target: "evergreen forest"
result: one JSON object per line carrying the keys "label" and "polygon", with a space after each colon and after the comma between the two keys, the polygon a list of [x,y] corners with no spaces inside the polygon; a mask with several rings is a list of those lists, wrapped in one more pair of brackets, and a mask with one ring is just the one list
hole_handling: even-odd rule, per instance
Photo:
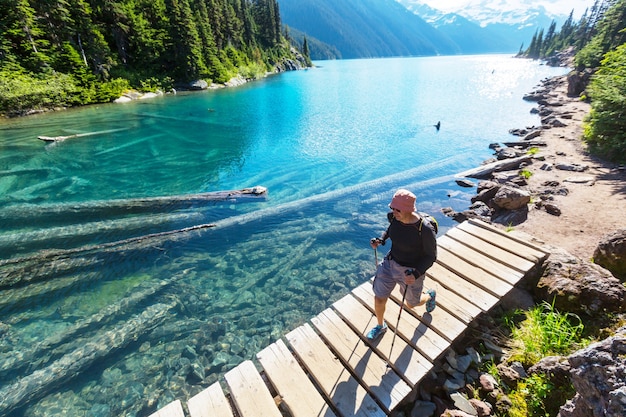
{"label": "evergreen forest", "polygon": [[311,61],[296,51],[282,32],[279,6],[275,0],[0,0],[0,114],[19,115],[37,109],[72,106],[111,101],[130,88],[145,91],[166,90],[196,80],[223,83],[236,76],[253,79],[282,67],[285,61],[300,58],[309,66]]}
{"label": "evergreen forest", "polygon": [[528,48],[524,51],[520,51],[520,55],[536,59],[546,59],[568,47],[573,47],[576,52],[575,65],[577,71],[591,74],[589,85],[581,99],[590,100],[592,108],[584,127],[584,138],[592,152],[609,160],[617,162],[626,162],[626,0],[596,0],[592,8],[586,11],[578,22],[574,22],[571,13],[558,32],[554,21],[545,32],[542,28],[535,33]]}

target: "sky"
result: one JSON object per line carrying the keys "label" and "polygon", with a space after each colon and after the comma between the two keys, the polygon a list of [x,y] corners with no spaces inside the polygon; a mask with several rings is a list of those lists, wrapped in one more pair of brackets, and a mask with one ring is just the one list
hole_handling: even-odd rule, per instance
{"label": "sky", "polygon": [[548,12],[560,15],[568,15],[574,8],[574,18],[579,18],[588,7],[590,10],[594,3],[594,0],[421,0],[421,2],[427,4],[431,7],[447,12],[459,10],[463,6],[469,3],[473,5],[483,3],[487,4],[491,7],[497,9],[501,8],[506,10],[513,9],[526,8],[530,6],[534,6],[543,5]]}

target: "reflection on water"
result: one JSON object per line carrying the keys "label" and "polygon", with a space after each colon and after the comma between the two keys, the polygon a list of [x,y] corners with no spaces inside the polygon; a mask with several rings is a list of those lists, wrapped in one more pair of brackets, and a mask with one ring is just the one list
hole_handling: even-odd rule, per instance
{"label": "reflection on water", "polygon": [[[466,208],[472,192],[457,188],[451,175],[474,166],[488,156],[487,144],[505,139],[507,129],[539,123],[520,98],[544,77],[565,71],[502,56],[480,56],[323,62],[318,69],[278,75],[240,88],[166,97],[125,105],[99,106],[0,122],[0,415],[29,416],[81,415],[96,416],[145,416],[175,399],[185,400],[217,380],[224,373],[319,312],[369,278],[375,263],[368,239],[384,230],[387,201],[399,186],[410,188],[419,196],[418,209],[436,214],[443,234],[453,223],[440,215],[440,207]],[[230,201],[139,210],[129,206],[122,209],[80,212],[79,203],[238,189],[258,185],[269,187],[267,200]],[[57,143],[44,143],[39,136],[74,136]],[[440,132],[432,125],[441,120]]]}

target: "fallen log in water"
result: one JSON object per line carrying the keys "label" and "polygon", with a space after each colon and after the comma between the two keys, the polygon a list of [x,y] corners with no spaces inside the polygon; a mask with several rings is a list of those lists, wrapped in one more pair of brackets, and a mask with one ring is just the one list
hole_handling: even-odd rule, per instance
{"label": "fallen log in water", "polygon": [[84,137],[104,134],[117,132],[122,131],[128,130],[131,128],[120,128],[118,129],[113,129],[101,131],[93,132],[89,132],[64,136],[38,136],[38,139],[48,142],[60,142],[72,138]]}
{"label": "fallen log in water", "polygon": [[39,205],[35,204],[27,204],[12,206],[0,211],[0,219],[15,224],[26,221],[29,225],[46,223],[51,221],[61,223],[62,221],[74,223],[78,220],[100,216],[107,216],[124,215],[190,208],[210,202],[221,202],[226,201],[230,202],[243,201],[251,199],[263,199],[267,197],[267,188],[260,186],[256,186],[238,190],[220,191],[181,195],[92,201],[86,202]]}
{"label": "fallen log in water", "polygon": [[0,259],[13,257],[53,247],[73,247],[87,244],[88,242],[119,239],[121,237],[146,234],[167,228],[199,223],[205,218],[202,213],[195,211],[186,211],[186,212],[137,216],[112,220],[98,221],[46,228],[29,231],[17,231],[0,235]]}
{"label": "fallen log in water", "polygon": [[15,258],[0,261],[0,289],[8,288],[15,285],[38,281],[87,266],[91,266],[102,262],[101,255],[112,252],[125,252],[155,248],[166,241],[174,241],[185,236],[186,232],[198,231],[214,227],[214,224],[201,224],[190,227],[174,230],[135,237],[118,241],[94,245],[83,246],[78,248],[62,250],[46,250],[31,256]]}
{"label": "fallen log in water", "polygon": [[454,176],[457,178],[466,177],[484,179],[482,178],[487,178],[494,172],[514,169],[518,169],[521,163],[529,162],[533,157],[529,155],[525,155],[519,157],[498,161],[459,173]]}
{"label": "fallen log in water", "polygon": [[0,415],[7,415],[18,407],[22,407],[33,401],[41,398],[65,383],[74,378],[93,365],[96,361],[100,361],[115,352],[138,340],[165,320],[167,314],[176,304],[156,304],[149,307],[142,313],[126,321],[107,332],[99,334],[79,347],[48,366],[20,379],[16,382],[0,389]]}
{"label": "fallen log in water", "polygon": [[[19,355],[4,355],[0,362],[0,380],[7,380],[11,375],[15,375],[36,361],[42,361],[46,351],[67,341],[76,339],[87,332],[98,328],[105,324],[109,323],[117,317],[125,314],[130,309],[167,287],[188,273],[190,269],[186,269],[180,273],[150,285],[145,283],[131,289],[131,294],[88,318],[81,320],[28,349],[21,350]],[[140,286],[146,286],[139,290]]]}

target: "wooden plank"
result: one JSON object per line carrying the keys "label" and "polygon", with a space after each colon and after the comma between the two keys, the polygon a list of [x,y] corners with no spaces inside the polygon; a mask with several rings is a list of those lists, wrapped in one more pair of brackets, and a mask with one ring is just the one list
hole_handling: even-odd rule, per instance
{"label": "wooden plank", "polygon": [[[405,307],[405,310],[424,323],[450,342],[452,342],[466,330],[466,324],[461,321],[445,310],[442,306],[443,299],[441,295],[447,291],[439,290],[436,298],[438,306],[430,313],[426,312],[425,304],[411,309]],[[403,296],[399,285],[394,288],[392,293],[392,297],[399,307]],[[428,295],[422,295],[422,298],[428,298]]]}
{"label": "wooden plank", "polygon": [[[408,313],[404,313],[401,317],[398,327],[398,334],[403,336],[408,342],[422,353],[430,362],[434,362],[444,350],[449,347],[449,342],[433,330],[413,316]],[[392,299],[388,299],[386,306],[386,317],[390,317],[386,321],[391,331],[395,327],[399,310],[399,304],[396,304]],[[373,297],[373,293],[371,285],[362,285],[353,290],[353,294],[366,303],[372,304]]]}
{"label": "wooden plank", "polygon": [[484,312],[489,311],[500,299],[491,294],[481,290],[479,287],[461,277],[454,272],[449,270],[438,262],[432,265],[427,274],[429,276],[441,286],[467,300],[479,308]]}
{"label": "wooden plank", "polygon": [[187,404],[189,411],[191,417],[233,417],[233,413],[227,398],[226,397],[223,392],[219,382],[216,382],[188,400]]}
{"label": "wooden plank", "polygon": [[354,375],[361,381],[363,386],[377,399],[387,413],[395,408],[411,391],[411,387],[403,381],[401,377],[388,367],[386,361],[374,354],[355,332],[332,310],[327,309],[311,320],[326,342],[342,361],[350,367]]}
{"label": "wooden plank", "polygon": [[372,417],[376,416],[385,417],[385,413],[370,395],[349,372],[334,355],[315,332],[309,324],[304,324],[286,335],[287,339],[310,374],[324,393],[332,402],[339,413],[345,416]]}
{"label": "wooden plank", "polygon": [[256,355],[270,381],[282,399],[292,417],[311,417],[315,416],[334,417],[335,415],[311,381],[282,340],[278,340],[264,349]]}
{"label": "wooden plank", "polygon": [[[392,351],[391,347],[392,337],[385,336],[378,339],[372,343],[366,340],[371,349],[375,350],[381,357],[385,358],[388,362],[411,386],[415,386],[432,368],[432,364],[418,351],[401,338],[396,338]],[[357,299],[352,295],[349,294],[344,297],[333,304],[333,308],[341,315],[349,326],[356,332],[362,335],[366,335],[369,330],[377,323],[372,311],[367,308]]]}
{"label": "wooden plank", "polygon": [[468,223],[482,228],[488,230],[492,231],[508,238],[509,239],[522,244],[535,250],[546,255],[550,255],[550,251],[545,247],[541,245],[533,243],[526,239],[521,238],[511,233],[506,232],[498,228],[491,224],[485,222],[478,219],[468,219]]}
{"label": "wooden plank", "polygon": [[151,417],[185,417],[185,415],[180,400],[175,400],[159,410],[154,413],[149,416]]}
{"label": "wooden plank", "polygon": [[440,285],[437,281],[433,280],[429,270],[427,273],[424,284],[426,288],[434,288],[437,292],[437,308],[442,308],[467,325],[473,321],[483,310],[468,300]]}
{"label": "wooden plank", "polygon": [[472,265],[482,269],[513,286],[515,286],[524,275],[524,274],[516,270],[477,251],[471,247],[460,243],[447,236],[442,236],[438,241],[438,245],[459,257]]}
{"label": "wooden plank", "polygon": [[484,240],[492,245],[508,251],[529,260],[534,263],[538,263],[542,261],[547,257],[547,253],[536,249],[529,244],[521,243],[509,236],[504,235],[503,232],[493,230],[476,224],[475,222],[466,221],[457,226],[457,227],[479,238]]}
{"label": "wooden plank", "polygon": [[273,398],[259,373],[253,363],[249,359],[226,373],[224,377],[229,388],[233,402],[238,412],[241,417],[254,417],[259,416],[278,417],[282,416]]}
{"label": "wooden plank", "polygon": [[438,247],[438,254],[437,263],[442,265],[476,286],[490,293],[499,298],[503,297],[512,289],[512,285],[501,280],[487,271],[477,267],[466,261],[462,258],[442,247]]}
{"label": "wooden plank", "polygon": [[457,227],[455,227],[448,230],[445,235],[463,244],[471,247],[483,254],[497,260],[514,269],[524,274],[535,266],[535,263],[509,251],[502,249],[468,233]]}

